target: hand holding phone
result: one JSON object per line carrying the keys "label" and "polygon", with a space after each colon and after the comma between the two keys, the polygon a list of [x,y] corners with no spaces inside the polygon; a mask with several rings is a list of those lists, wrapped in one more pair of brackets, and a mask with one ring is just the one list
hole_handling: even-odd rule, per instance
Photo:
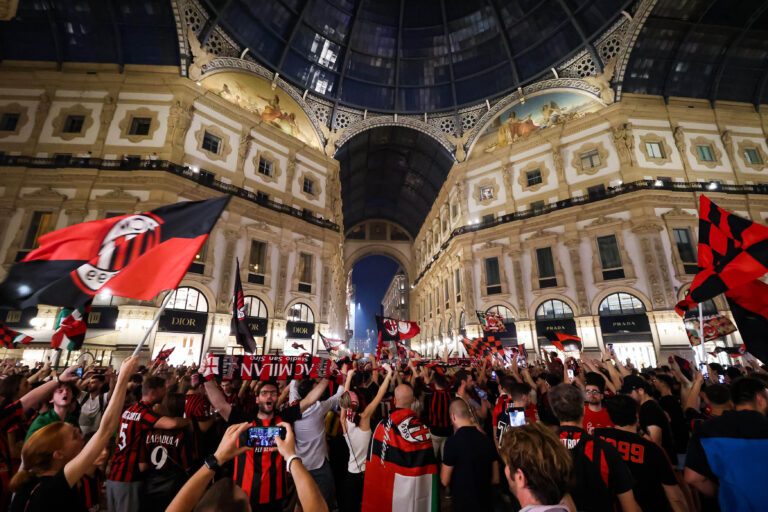
{"label": "hand holding phone", "polygon": [[574,370],[570,368],[566,370],[568,371],[567,372],[569,380],[572,381],[574,380]]}
{"label": "hand holding phone", "polygon": [[248,430],[248,446],[252,447],[271,448],[276,447],[275,437],[278,436],[282,439],[285,439],[286,433],[286,428],[281,426],[273,426],[269,427],[250,427]]}
{"label": "hand holding phone", "polygon": [[708,367],[706,363],[700,363],[700,371],[704,379],[708,379],[709,378],[709,374]]}

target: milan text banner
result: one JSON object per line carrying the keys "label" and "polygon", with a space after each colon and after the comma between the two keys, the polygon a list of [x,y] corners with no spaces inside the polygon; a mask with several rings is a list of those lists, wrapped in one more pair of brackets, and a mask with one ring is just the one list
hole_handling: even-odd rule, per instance
{"label": "milan text banner", "polygon": [[259,356],[245,355],[241,356],[221,355],[209,355],[205,363],[214,375],[224,380],[240,379],[245,380],[280,380],[318,378],[331,378],[331,365],[328,359],[315,356]]}

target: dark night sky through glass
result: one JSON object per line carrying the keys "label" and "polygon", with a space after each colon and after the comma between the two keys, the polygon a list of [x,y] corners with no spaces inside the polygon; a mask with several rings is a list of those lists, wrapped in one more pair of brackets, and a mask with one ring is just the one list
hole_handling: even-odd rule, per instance
{"label": "dark night sky through glass", "polygon": [[374,352],[375,348],[376,330],[375,315],[381,312],[381,302],[392,279],[399,266],[396,262],[388,257],[376,255],[363,258],[353,266],[352,281],[356,291],[355,299],[357,303],[354,328],[356,341],[366,339],[368,330],[373,330],[373,335],[369,337],[364,349],[360,346],[355,347],[356,351]]}

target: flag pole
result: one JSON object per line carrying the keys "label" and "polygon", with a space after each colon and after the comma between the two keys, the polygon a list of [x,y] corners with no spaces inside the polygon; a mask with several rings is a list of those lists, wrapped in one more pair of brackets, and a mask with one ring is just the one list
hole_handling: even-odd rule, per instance
{"label": "flag pole", "polygon": [[175,290],[169,290],[164,298],[162,303],[160,307],[156,313],[152,322],[146,331],[143,337],[133,352],[132,356],[137,356],[148,338],[154,327],[157,323],[168,303],[171,295]]}
{"label": "flag pole", "polygon": [[706,349],[704,345],[705,341],[704,330],[704,326],[703,303],[698,303],[699,321],[699,326],[700,346],[699,344],[700,352],[700,362],[706,364]]}

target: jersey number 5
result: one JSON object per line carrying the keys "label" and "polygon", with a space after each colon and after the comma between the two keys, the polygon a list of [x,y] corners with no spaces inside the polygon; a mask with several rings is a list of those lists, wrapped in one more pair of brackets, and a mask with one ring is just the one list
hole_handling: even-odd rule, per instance
{"label": "jersey number 5", "polygon": [[129,425],[127,422],[122,422],[120,428],[119,435],[118,448],[123,451],[127,445],[127,438],[126,433]]}

